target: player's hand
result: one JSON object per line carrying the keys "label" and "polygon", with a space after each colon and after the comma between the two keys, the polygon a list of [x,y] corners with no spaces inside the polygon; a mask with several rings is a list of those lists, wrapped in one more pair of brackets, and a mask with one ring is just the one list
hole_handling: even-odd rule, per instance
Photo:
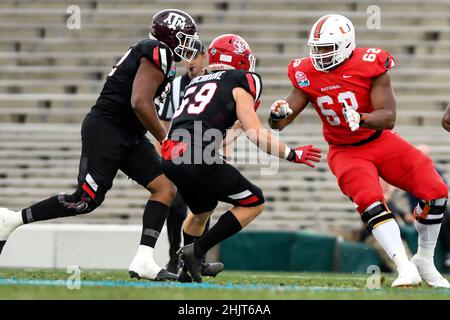
{"label": "player's hand", "polygon": [[356,110],[349,106],[345,103],[343,103],[344,108],[343,109],[343,114],[345,118],[347,123],[348,123],[351,130],[352,131],[356,131],[360,126],[360,120],[361,116]]}
{"label": "player's hand", "polygon": [[316,149],[313,145],[310,145],[306,146],[300,146],[294,149],[290,149],[289,155],[285,158],[289,161],[296,163],[302,163],[314,168],[315,167],[313,163],[311,162],[319,162],[321,157],[321,150],[317,148]]}
{"label": "player's hand", "polygon": [[284,100],[277,100],[272,104],[271,109],[270,118],[275,121],[281,120],[287,118],[289,115],[293,113],[293,110],[290,108],[288,103]]}

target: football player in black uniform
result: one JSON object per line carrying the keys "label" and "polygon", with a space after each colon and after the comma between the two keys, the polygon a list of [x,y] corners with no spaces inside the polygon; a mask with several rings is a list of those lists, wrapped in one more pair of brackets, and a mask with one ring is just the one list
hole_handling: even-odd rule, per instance
{"label": "football player in black uniform", "polygon": [[[262,191],[248,180],[234,167],[224,162],[218,151],[229,128],[238,120],[249,139],[265,152],[293,162],[314,166],[310,161],[318,162],[321,156],[320,151],[311,145],[292,149],[277,141],[268,130],[263,129],[255,111],[262,88],[260,76],[254,72],[255,59],[246,41],[237,35],[230,34],[220,36],[213,40],[208,49],[209,59],[208,74],[194,78],[186,88],[183,101],[174,115],[168,137],[162,145],[163,167],[165,175],[174,182],[191,211],[184,223],[183,230],[186,245],[180,249],[180,255],[189,274],[180,274],[180,278],[192,277],[196,282],[202,282],[202,259],[209,249],[239,231],[261,213],[264,207],[264,197]],[[212,228],[203,234],[205,224],[217,205],[219,200],[234,205],[230,210],[223,214]]]}
{"label": "football player in black uniform", "polygon": [[145,136],[147,130],[160,142],[166,137],[166,130],[161,126],[154,103],[154,98],[159,98],[167,94],[168,84],[176,75],[175,62],[194,59],[196,51],[192,44],[198,38],[195,21],[185,12],[173,9],[159,11],[153,18],[148,39],[143,40],[131,46],[109,74],[97,102],[84,119],[81,130],[82,147],[78,179],[78,187],[72,195],[62,193],[39,202],[17,212],[6,209],[0,209],[0,250],[5,243],[9,234],[21,224],[89,213],[101,205],[119,169],[152,193],[146,205],[143,216],[143,229],[139,249],[129,268],[130,276],[152,280],[177,280],[177,275],[168,272],[156,264],[153,257],[153,249],[167,215],[171,203],[176,193],[176,189],[163,173],[160,158],[153,145]]}
{"label": "football player in black uniform", "polygon": [[[197,51],[196,57],[190,61],[183,61],[186,70],[185,74],[179,76],[171,82],[171,90],[164,101],[157,105],[159,118],[164,129],[169,130],[172,118],[175,112],[179,107],[183,99],[185,88],[193,78],[203,74],[205,66],[208,58],[207,53],[203,44],[200,40],[195,40],[194,47]],[[180,248],[181,240],[181,235],[182,225],[187,215],[187,206],[178,191],[173,201],[168,213],[167,222],[167,233],[169,241],[169,253],[170,259],[166,266],[167,271],[178,274],[180,265],[179,258],[177,253]],[[202,270],[202,276],[215,276],[223,270],[223,264],[218,262],[214,263],[205,263]],[[209,219],[205,226],[205,230],[209,230]]]}

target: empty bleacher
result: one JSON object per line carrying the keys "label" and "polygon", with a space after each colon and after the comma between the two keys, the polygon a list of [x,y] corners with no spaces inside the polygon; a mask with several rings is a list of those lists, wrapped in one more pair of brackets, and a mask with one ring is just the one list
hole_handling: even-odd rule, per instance
{"label": "empty bleacher", "polygon": [[[367,9],[374,2],[366,0],[279,0],[189,0],[78,0],[81,9],[81,30],[69,30],[66,25],[67,9],[74,1],[64,0],[1,0],[0,5],[0,206],[18,209],[58,192],[72,192],[76,184],[80,146],[80,122],[94,103],[111,66],[123,55],[129,45],[147,36],[149,23],[154,13],[163,8],[172,7],[188,11],[198,22],[199,35],[207,44],[220,33],[238,33],[247,39],[257,59],[257,70],[263,77],[264,87],[262,106],[258,111],[265,124],[271,102],[289,93],[290,85],[285,68],[292,58],[308,55],[306,43],[310,27],[317,18],[329,12],[341,13],[352,19],[357,30],[357,45],[367,47],[384,47],[396,57],[397,65],[391,74],[398,101],[397,131],[414,144],[430,144],[432,157],[446,173],[450,173],[450,135],[441,129],[440,120],[450,97],[450,0],[405,0],[377,1],[381,14],[381,29],[367,29],[366,22],[368,18]],[[235,164],[248,177],[262,188],[267,198],[267,210],[250,226],[254,228],[314,229],[323,231],[360,228],[360,221],[352,204],[341,194],[324,158],[316,170],[279,161],[279,172],[274,175],[262,175],[259,165]],[[94,213],[67,220],[106,223],[139,223],[148,193],[120,172],[101,209]],[[321,135],[321,126],[312,108],[308,108],[293,125],[281,133],[282,139],[292,145],[314,143],[326,151],[327,147]],[[238,149],[241,156],[245,150],[241,145]]]}

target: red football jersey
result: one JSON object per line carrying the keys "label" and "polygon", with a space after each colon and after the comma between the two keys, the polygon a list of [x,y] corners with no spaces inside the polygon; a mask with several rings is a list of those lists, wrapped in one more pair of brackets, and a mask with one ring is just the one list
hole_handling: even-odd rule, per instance
{"label": "red football jersey", "polygon": [[314,67],[310,58],[295,59],[289,64],[288,75],[293,85],[304,92],[309,100],[313,104],[323,123],[323,133],[326,141],[335,145],[351,144],[361,141],[372,135],[376,131],[362,127],[354,132],[351,131],[342,113],[344,101],[360,113],[369,113],[375,111],[370,102],[371,80],[389,70],[394,66],[394,59],[387,51],[376,48],[356,48],[353,52],[352,56],[336,68],[328,72],[317,71]]}

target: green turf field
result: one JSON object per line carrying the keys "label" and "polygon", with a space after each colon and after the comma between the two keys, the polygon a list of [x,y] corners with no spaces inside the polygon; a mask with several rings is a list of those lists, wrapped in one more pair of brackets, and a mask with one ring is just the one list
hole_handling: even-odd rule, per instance
{"label": "green turf field", "polygon": [[409,299],[450,299],[450,290],[430,288],[424,284],[415,288],[389,288],[393,279],[392,275],[383,275],[381,289],[370,290],[365,287],[368,275],[362,274],[301,273],[245,272],[224,272],[216,278],[205,278],[202,284],[191,283],[187,284],[172,282],[155,282],[129,279],[127,272],[113,271],[81,271],[81,288],[69,290],[66,285],[66,281],[70,275],[62,271],[54,271],[34,269],[18,270],[0,269],[0,298],[5,299]]}

